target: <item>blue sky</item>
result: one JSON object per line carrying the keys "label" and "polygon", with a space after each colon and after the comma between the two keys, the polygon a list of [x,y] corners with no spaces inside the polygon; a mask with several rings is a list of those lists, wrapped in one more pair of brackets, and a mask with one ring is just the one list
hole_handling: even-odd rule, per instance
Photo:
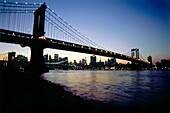
{"label": "blue sky", "polygon": [[[153,57],[153,61],[155,62],[165,58],[165,59],[170,58],[170,31],[169,33],[170,27],[170,8],[169,10],[170,5],[169,0],[35,0],[16,0],[17,2],[40,3],[46,2],[46,4],[64,19],[73,26],[77,29],[83,34],[89,37],[94,41],[98,43],[109,50],[111,50],[120,53],[127,53],[132,48],[139,48],[142,55],[145,58],[150,55]],[[0,43],[1,48],[0,53],[4,53],[13,50],[19,54],[23,54],[30,57],[30,52],[29,48],[22,48],[19,46],[8,44]],[[88,61],[90,55],[84,54],[79,54],[71,52],[58,51],[58,50],[45,49],[44,54],[48,53],[52,55],[55,53],[59,53],[59,55],[63,57],[66,56],[71,60],[84,58],[87,57]],[[16,1],[12,0],[6,0],[9,1],[16,2]],[[107,58],[100,57],[104,60]]]}

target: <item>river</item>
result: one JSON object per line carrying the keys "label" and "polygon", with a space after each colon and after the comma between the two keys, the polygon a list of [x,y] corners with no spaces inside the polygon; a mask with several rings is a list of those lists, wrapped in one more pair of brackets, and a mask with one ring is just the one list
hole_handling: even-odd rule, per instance
{"label": "river", "polygon": [[158,106],[161,104],[167,104],[170,99],[170,71],[160,70],[154,70],[134,71],[124,70],[102,71],[94,71],[74,70],[50,70],[50,72],[41,75],[44,79],[54,83],[58,85],[64,86],[65,90],[72,92],[75,95],[79,96],[84,99],[86,100],[90,100],[104,103],[108,103],[115,106],[125,106],[138,107],[151,106],[155,105]]}

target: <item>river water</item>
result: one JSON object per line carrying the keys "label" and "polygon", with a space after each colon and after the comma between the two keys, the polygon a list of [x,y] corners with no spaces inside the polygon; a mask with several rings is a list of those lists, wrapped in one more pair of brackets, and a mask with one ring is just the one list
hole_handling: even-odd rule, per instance
{"label": "river water", "polygon": [[120,70],[108,71],[98,71],[70,70],[51,70],[51,71],[42,75],[44,79],[65,87],[65,90],[69,91],[76,95],[77,95],[86,100],[92,100],[100,102],[112,104],[118,106],[146,106],[157,105],[167,103],[170,99],[170,71],[147,70],[145,71],[124,71]]}

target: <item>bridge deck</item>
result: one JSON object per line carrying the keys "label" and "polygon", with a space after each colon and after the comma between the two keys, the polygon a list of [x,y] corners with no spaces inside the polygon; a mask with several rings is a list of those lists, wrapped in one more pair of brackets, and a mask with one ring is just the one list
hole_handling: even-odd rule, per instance
{"label": "bridge deck", "polygon": [[[57,49],[71,51],[83,53],[93,54],[103,56],[109,57],[113,57],[116,58],[130,61],[138,63],[148,64],[150,63],[143,60],[134,58],[121,54],[115,52],[109,51],[104,50],[92,47],[84,46],[86,45],[81,45],[73,43],[63,41],[49,38],[42,38],[44,39],[39,39],[39,42],[42,43],[43,43],[43,47],[46,48]],[[32,42],[35,40],[32,35],[23,33],[1,29],[0,30],[0,42],[12,43],[16,44],[20,44],[22,46],[31,46]]]}

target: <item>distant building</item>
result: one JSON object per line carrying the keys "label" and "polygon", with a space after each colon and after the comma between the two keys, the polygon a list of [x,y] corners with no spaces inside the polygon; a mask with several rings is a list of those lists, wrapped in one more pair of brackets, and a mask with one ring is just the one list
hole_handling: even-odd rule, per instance
{"label": "distant building", "polygon": [[78,66],[81,66],[82,65],[82,61],[80,59]]}
{"label": "distant building", "polygon": [[105,65],[108,65],[108,63],[109,62],[105,61]]}
{"label": "distant building", "polygon": [[112,65],[115,65],[116,63],[116,59],[114,58],[113,57],[110,61],[111,66]]}
{"label": "distant building", "polygon": [[80,65],[84,66],[88,64],[87,63],[85,59],[82,59],[82,64]]}
{"label": "distant building", "polygon": [[52,62],[52,58],[50,54],[49,57],[49,62]]}
{"label": "distant building", "polygon": [[57,62],[59,61],[59,55],[58,54],[54,54],[54,61]]}
{"label": "distant building", "polygon": [[8,62],[10,62],[14,61],[16,52],[9,52],[8,55]]}
{"label": "distant building", "polygon": [[152,57],[150,55],[148,58],[148,63],[149,61],[152,65]]}
{"label": "distant building", "polygon": [[100,57],[100,62],[97,63],[97,65],[102,66],[104,66],[104,62],[101,62],[101,58]]}
{"label": "distant building", "polygon": [[90,65],[96,65],[96,56],[94,55],[90,57],[90,62],[91,60]]}
{"label": "distant building", "polygon": [[8,61],[7,66],[12,69],[15,63],[14,60],[15,62],[14,58],[15,60],[15,56],[16,52],[9,52],[8,55]]}
{"label": "distant building", "polygon": [[17,57],[15,59],[15,66],[17,69],[24,70],[27,65],[28,67],[29,62],[28,64],[28,58],[22,55],[17,55]]}
{"label": "distant building", "polygon": [[48,54],[47,54],[43,56],[44,60],[44,62],[48,62]]}
{"label": "distant building", "polygon": [[62,59],[63,58],[59,57],[59,61],[62,61]]}
{"label": "distant building", "polygon": [[28,62],[28,58],[22,55],[17,55],[17,57],[15,59],[16,62]]}
{"label": "distant building", "polygon": [[76,65],[77,65],[77,63],[75,59],[73,64]]}
{"label": "distant building", "polygon": [[170,68],[170,60],[162,59],[164,60],[161,60],[162,67],[163,69],[167,69]]}
{"label": "distant building", "polygon": [[64,57],[64,59],[63,57],[64,61],[68,61],[68,57]]}
{"label": "distant building", "polygon": [[64,64],[68,64],[68,57],[64,57],[61,61],[64,61]]}

